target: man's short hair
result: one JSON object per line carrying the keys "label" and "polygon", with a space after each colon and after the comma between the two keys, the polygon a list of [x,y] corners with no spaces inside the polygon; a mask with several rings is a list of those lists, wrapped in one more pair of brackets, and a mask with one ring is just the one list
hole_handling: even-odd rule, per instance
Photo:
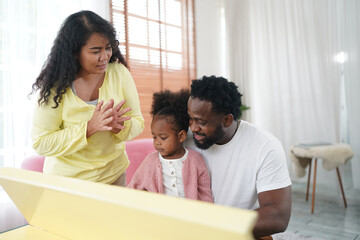
{"label": "man's short hair", "polygon": [[210,76],[203,76],[201,79],[193,80],[191,86],[191,91],[190,96],[194,98],[198,98],[206,101],[211,102],[212,106],[214,112],[228,114],[232,114],[235,120],[236,119],[240,118],[241,112],[240,108],[242,104],[241,99],[242,94],[237,90],[239,88],[235,84],[222,77]]}

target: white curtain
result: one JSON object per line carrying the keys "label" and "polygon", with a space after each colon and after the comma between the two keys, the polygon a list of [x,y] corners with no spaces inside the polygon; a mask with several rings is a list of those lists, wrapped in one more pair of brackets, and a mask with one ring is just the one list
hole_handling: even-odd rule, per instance
{"label": "white curtain", "polygon": [[[340,122],[340,65],[334,61],[334,56],[341,51],[339,40],[338,23],[338,0],[322,0],[318,1],[308,0],[225,0],[224,3],[228,42],[229,78],[238,84],[244,96],[244,103],[252,108],[246,112],[245,118],[271,132],[281,140],[287,153],[292,145],[302,142],[326,142],[332,143],[340,141]],[[288,166],[292,175],[292,165],[288,157]]]}
{"label": "white curtain", "polygon": [[109,1],[100,1],[94,0],[90,1],[80,0],[0,0],[0,12],[1,16],[0,21],[0,93],[0,166],[19,167],[25,156],[33,153],[30,138],[31,115],[37,96],[33,94],[29,100],[28,95],[31,91],[31,87],[40,72],[41,68],[49,53],[57,33],[62,23],[68,15],[77,11],[85,9],[93,10],[103,17],[109,20]]}

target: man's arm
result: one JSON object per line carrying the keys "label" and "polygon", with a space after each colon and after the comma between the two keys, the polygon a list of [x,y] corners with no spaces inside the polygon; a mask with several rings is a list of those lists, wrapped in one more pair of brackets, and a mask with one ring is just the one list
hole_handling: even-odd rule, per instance
{"label": "man's arm", "polygon": [[258,212],[258,219],[254,228],[253,233],[255,238],[258,237],[271,235],[276,233],[285,231],[289,222],[291,214],[291,206],[292,202],[291,197],[291,186],[287,187],[269,191],[262,192],[258,194],[258,198],[260,206],[256,211]]}

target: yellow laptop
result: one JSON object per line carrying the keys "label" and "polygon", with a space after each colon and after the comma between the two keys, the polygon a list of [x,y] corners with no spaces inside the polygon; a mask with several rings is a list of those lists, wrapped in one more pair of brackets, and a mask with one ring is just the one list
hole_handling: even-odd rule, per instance
{"label": "yellow laptop", "polygon": [[257,216],[256,212],[228,207],[197,201],[179,198],[121,187],[40,173],[26,170],[11,168],[0,168],[0,184],[8,194],[28,222],[26,226],[0,234],[0,240],[14,239],[19,240],[27,239],[46,240],[103,240],[122,239],[157,240],[168,239],[177,240],[201,239],[212,240],[234,239],[241,240],[253,239],[252,232]]}

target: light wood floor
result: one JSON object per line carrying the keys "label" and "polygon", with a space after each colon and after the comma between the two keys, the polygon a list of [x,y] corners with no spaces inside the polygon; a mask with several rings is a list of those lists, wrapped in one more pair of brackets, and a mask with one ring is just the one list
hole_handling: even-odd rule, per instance
{"label": "light wood floor", "polygon": [[316,185],[315,203],[314,213],[311,215],[311,196],[312,188],[310,188],[308,203],[305,201],[306,189],[306,183],[293,183],[293,195],[292,216],[287,231],[296,232],[303,235],[321,238],[328,240],[360,240],[360,190],[353,189],[350,161],[344,167],[344,176],[342,176],[345,194],[348,207],[344,208],[342,198],[335,189],[319,184]]}

